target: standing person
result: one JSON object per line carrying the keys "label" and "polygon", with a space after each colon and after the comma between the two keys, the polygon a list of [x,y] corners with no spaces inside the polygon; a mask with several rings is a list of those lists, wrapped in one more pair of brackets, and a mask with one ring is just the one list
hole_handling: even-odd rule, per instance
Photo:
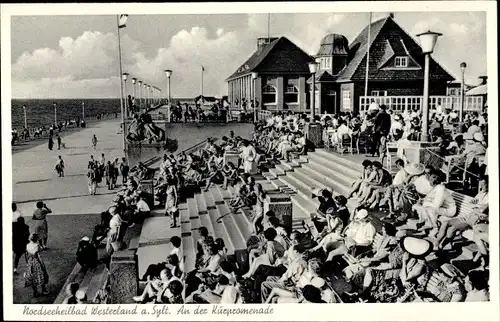
{"label": "standing person", "polygon": [[97,173],[95,164],[91,162],[89,162],[87,175],[88,179],[88,183],[89,193],[90,195],[94,195],[96,194],[97,180]]}
{"label": "standing person", "polygon": [[58,150],[62,149],[61,148],[61,145],[62,141],[60,136],[59,135],[58,133],[56,136],[58,146]]}
{"label": "standing person", "polygon": [[112,187],[113,189],[116,188],[116,184],[119,173],[119,159],[117,158],[115,158],[115,160],[112,165],[113,165],[113,170],[112,183]]}
{"label": "standing person", "polygon": [[30,234],[29,230],[29,226],[25,224],[25,220],[24,217],[18,217],[16,221],[13,224],[12,236],[13,240],[13,251],[15,255],[14,266],[14,274],[17,275],[17,269],[21,256],[26,253],[26,247],[29,242],[29,238]]}
{"label": "standing person", "polygon": [[47,249],[48,231],[48,226],[46,218],[47,214],[52,213],[52,210],[48,208],[44,202],[40,201],[36,203],[37,210],[36,208],[33,214],[34,232],[37,236],[37,240],[39,241],[40,246],[40,250]]}
{"label": "standing person", "polygon": [[94,134],[92,138],[92,145],[95,151],[96,147],[98,141],[96,135]]}
{"label": "standing person", "polygon": [[12,220],[13,224],[15,221],[16,223],[18,218],[23,216],[21,212],[18,210],[17,205],[16,203],[12,203],[12,209],[13,215]]}
{"label": "standing person", "polygon": [[178,211],[177,207],[178,201],[178,197],[176,185],[176,181],[174,178],[170,177],[168,178],[167,179],[166,198],[165,209],[165,215],[170,216],[172,216],[172,223],[170,227],[173,228],[177,227],[176,216]]}
{"label": "standing person", "polygon": [[127,182],[129,170],[129,167],[126,161],[126,158],[124,157],[122,157],[122,161],[120,165],[120,170],[122,177],[122,184],[124,184]]}
{"label": "standing person", "polygon": [[113,169],[114,168],[110,161],[107,161],[107,163],[104,168],[104,170],[106,178],[106,184],[108,188],[108,190],[110,190],[112,189],[112,185]]}
{"label": "standing person", "polygon": [[42,249],[39,243],[39,238],[37,234],[31,234],[29,241],[26,247],[27,267],[27,271],[24,276],[25,278],[25,287],[32,287],[34,293],[34,297],[40,296],[39,289],[41,289],[43,295],[48,295],[49,293],[47,289],[47,286],[49,278],[45,265],[39,254]]}
{"label": "standing person", "polygon": [[48,146],[49,150],[51,150],[52,151],[54,143],[52,136],[51,134],[49,137]]}
{"label": "standing person", "polygon": [[376,115],[374,121],[374,138],[372,148],[372,156],[375,156],[375,154],[378,154],[382,163],[383,161],[386,151],[386,143],[387,137],[390,131],[391,125],[391,117],[386,111],[386,106],[381,104],[379,112]]}
{"label": "standing person", "polygon": [[252,164],[255,160],[256,156],[256,152],[254,147],[252,146],[248,140],[243,140],[243,145],[241,154],[241,158],[243,161],[244,173],[250,173],[252,169]]}
{"label": "standing person", "polygon": [[105,175],[105,171],[106,161],[104,153],[101,154],[101,160],[100,158],[99,165],[100,176],[102,179]]}
{"label": "standing person", "polygon": [[64,161],[63,161],[61,156],[59,154],[58,159],[58,160],[56,164],[55,169],[59,177],[64,177]]}

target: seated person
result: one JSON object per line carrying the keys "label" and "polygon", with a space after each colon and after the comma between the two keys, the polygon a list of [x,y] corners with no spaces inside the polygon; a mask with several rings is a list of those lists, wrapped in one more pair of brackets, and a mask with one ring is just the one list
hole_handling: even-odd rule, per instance
{"label": "seated person", "polygon": [[405,169],[405,165],[403,159],[397,159],[395,163],[398,170],[393,180],[391,185],[386,189],[383,197],[379,204],[379,207],[383,207],[388,204],[389,210],[389,217],[385,218],[390,218],[394,211],[394,200],[397,200],[403,189],[406,181],[408,177],[408,174]]}
{"label": "seated person", "polygon": [[354,219],[346,228],[344,233],[339,240],[333,243],[333,250],[329,251],[327,258],[327,261],[331,261],[334,257],[345,254],[345,253],[356,248],[357,251],[363,252],[362,249],[367,248],[372,244],[376,232],[375,228],[371,223],[368,217],[368,212],[364,209],[358,209],[355,214]]}
{"label": "seated person", "polygon": [[444,186],[445,174],[438,170],[434,170],[430,177],[430,181],[432,189],[421,202],[414,205],[413,208],[419,216],[419,220],[416,226],[418,230],[422,230],[431,229],[430,236],[436,236],[438,227],[437,221],[442,217],[447,218],[453,218],[456,214],[456,204],[449,190]]}
{"label": "seated person", "polygon": [[81,239],[78,245],[78,248],[76,253],[77,261],[84,269],[93,268],[97,267],[98,261],[98,254],[97,249],[93,243],[91,243],[89,238],[86,236]]}
{"label": "seated person", "polygon": [[265,248],[265,253],[257,252],[258,257],[254,258],[250,257],[250,267],[247,273],[242,276],[244,279],[252,277],[259,265],[274,265],[278,258],[280,258],[284,255],[285,249],[279,242],[275,240],[277,236],[277,231],[273,228],[269,228],[264,231],[264,236],[267,241]]}
{"label": "seated person", "polygon": [[488,289],[489,271],[471,270],[468,274],[465,279],[465,287],[467,291],[467,295],[464,302],[486,302],[490,300],[489,290]]}
{"label": "seated person", "polygon": [[442,222],[435,240],[434,245],[435,249],[442,249],[444,246],[453,241],[454,236],[457,231],[460,232],[471,229],[478,223],[487,221],[488,215],[485,213],[488,208],[489,201],[488,190],[488,181],[483,178],[480,182],[480,191],[471,202],[473,211],[469,213],[462,214],[450,220],[444,221]]}
{"label": "seated person", "polygon": [[320,233],[317,239],[320,239],[331,233],[335,233],[340,235],[343,230],[348,224],[350,215],[348,209],[346,208],[347,200],[344,196],[339,195],[334,198],[335,206],[328,209],[326,213],[326,225]]}
{"label": "seated person", "polygon": [[383,165],[379,162],[375,160],[372,165],[376,173],[375,179],[366,183],[362,194],[360,198],[360,205],[372,208],[377,205],[380,200],[382,193],[385,193],[385,188],[392,183],[392,177],[387,170],[383,169]]}
{"label": "seated person", "polygon": [[359,197],[363,191],[364,187],[365,184],[373,180],[373,175],[374,177],[377,173],[373,170],[372,163],[370,160],[364,160],[362,163],[364,169],[363,172],[362,177],[354,182],[350,191],[347,197],[349,199],[354,196]]}
{"label": "seated person", "polygon": [[163,294],[168,288],[169,284],[173,281],[178,279],[172,275],[171,271],[166,268],[160,272],[160,278],[154,278],[148,281],[144,290],[142,294],[138,296],[134,296],[133,301],[141,303],[146,303],[156,299],[157,301],[161,302],[161,298]]}
{"label": "seated person", "polygon": [[276,302],[280,299],[300,299],[302,295],[302,288],[309,284],[316,284],[325,280],[320,276],[322,267],[321,261],[316,258],[313,258],[308,261],[306,269],[298,276],[293,276],[296,280],[292,280],[292,276],[283,275],[281,278],[272,277],[268,278],[266,282],[262,283],[261,290],[261,295],[263,303],[271,303]]}

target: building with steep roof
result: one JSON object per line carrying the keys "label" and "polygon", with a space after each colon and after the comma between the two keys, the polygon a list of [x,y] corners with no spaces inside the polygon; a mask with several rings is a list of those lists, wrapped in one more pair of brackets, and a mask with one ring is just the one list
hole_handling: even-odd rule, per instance
{"label": "building with steep roof", "polygon": [[248,60],[244,63],[227,79],[228,85],[228,97],[231,107],[241,107],[243,101],[250,102],[254,96],[254,89],[252,75],[253,71],[258,74],[255,80],[255,96],[256,104],[259,109],[278,110],[305,110],[308,105],[308,100],[306,80],[310,75],[308,64],[314,59],[285,37],[277,38],[259,38],[257,42],[257,49]]}
{"label": "building with steep roof", "polygon": [[[316,55],[312,58],[286,38],[260,38],[257,50],[228,80],[230,102],[234,107],[236,101],[241,102],[241,98],[246,97],[248,101],[253,97],[251,73],[256,72],[258,76],[255,85],[256,99],[263,104],[257,108],[302,111],[308,111],[312,95],[312,79],[307,65],[313,58],[319,64],[315,79],[316,85],[315,92],[316,108],[318,113],[335,113],[339,111],[358,111],[360,98],[365,92],[365,80],[367,64],[367,51],[369,47],[368,86],[367,96],[423,96],[424,72],[424,56],[420,47],[416,40],[398,25],[391,14],[366,26],[350,44],[344,35],[330,34],[325,36]],[[430,95],[446,95],[449,82],[455,79],[431,57],[430,62]]]}

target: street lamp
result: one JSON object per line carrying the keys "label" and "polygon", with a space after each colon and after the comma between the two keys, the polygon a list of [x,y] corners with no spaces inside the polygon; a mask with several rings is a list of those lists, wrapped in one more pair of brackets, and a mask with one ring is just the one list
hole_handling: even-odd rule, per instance
{"label": "street lamp", "polygon": [[145,108],[147,108],[148,102],[148,84],[144,83],[144,94]]}
{"label": "street lamp", "polygon": [[317,70],[317,66],[318,66],[317,62],[313,61],[314,62],[310,62],[308,66],[309,66],[310,73],[312,74],[312,96],[311,101],[312,99],[311,106],[311,121],[309,122],[313,123],[315,119],[315,102],[316,98],[315,79],[315,75]]}
{"label": "street lamp", "polygon": [[57,125],[57,106],[55,102],[53,103],[54,111],[54,123],[56,127]]}
{"label": "street lamp", "polygon": [[251,74],[253,85],[253,99],[254,117],[254,123],[258,122],[257,121],[257,115],[256,98],[256,80],[258,76],[259,75],[255,72],[252,72]]}
{"label": "street lamp", "polygon": [[27,126],[27,118],[26,109],[26,105],[21,106],[23,107],[24,119],[24,127],[25,129],[29,128]]}
{"label": "street lamp", "polygon": [[128,116],[128,111],[130,107],[128,106],[127,91],[126,82],[128,78],[129,74],[127,73],[123,73],[122,76],[122,78],[124,82],[124,88],[125,104],[126,108],[125,109],[125,118],[129,117]]}
{"label": "street lamp", "polygon": [[139,106],[142,107],[142,84],[143,84],[142,80],[138,80],[139,96]]}
{"label": "street lamp", "polygon": [[133,90],[133,102],[132,102],[134,106],[132,107],[135,107],[136,95],[136,88],[137,78],[133,77],[135,78],[132,78]]}
{"label": "street lamp", "polygon": [[[82,121],[85,121],[85,104],[86,103],[82,102]],[[81,125],[76,125],[79,126]]]}
{"label": "street lamp", "polygon": [[170,93],[171,95],[170,79],[172,74],[172,70],[167,70],[169,69],[163,71],[165,72],[167,79],[167,99],[169,104],[171,102],[171,98]]}
{"label": "street lamp", "polygon": [[461,71],[462,72],[461,85],[460,103],[459,120],[460,124],[462,123],[463,119],[464,108],[465,102],[465,70],[467,66],[468,65],[464,62],[463,61],[460,65]]}
{"label": "street lamp", "polygon": [[428,31],[417,35],[420,39],[420,43],[422,50],[422,52],[425,56],[424,80],[423,99],[422,132],[422,136],[421,140],[427,143],[429,136],[429,76],[430,78],[429,72],[430,56],[434,50],[438,37],[442,35],[441,33],[433,32],[429,30]]}

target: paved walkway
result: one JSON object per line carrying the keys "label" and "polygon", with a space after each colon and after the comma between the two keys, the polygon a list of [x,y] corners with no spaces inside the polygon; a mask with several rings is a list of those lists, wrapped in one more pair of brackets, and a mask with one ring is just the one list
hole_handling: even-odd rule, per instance
{"label": "paved walkway", "polygon": [[[18,204],[18,208],[25,216],[27,224],[31,225],[31,215],[35,208],[36,201],[43,200],[54,212],[48,216],[49,233],[48,250],[41,253],[49,274],[49,295],[33,299],[31,289],[25,288],[22,274],[25,269],[25,262],[22,258],[19,267],[20,275],[13,275],[13,295],[14,303],[52,303],[59,292],[67,277],[76,263],[76,250],[78,242],[85,235],[90,236],[94,226],[101,220],[99,214],[109,206],[116,192],[101,187],[97,190],[99,195],[93,196],[88,195],[86,171],[91,154],[98,160],[102,152],[108,160],[123,156],[119,131],[119,119],[113,119],[91,124],[77,132],[69,133],[63,137],[63,141],[66,145],[66,149],[49,151],[46,142],[26,149],[12,155],[12,172],[13,200]],[[59,178],[54,169],[58,154],[62,156],[66,166],[65,177]],[[95,151],[91,145],[91,138],[95,133],[99,141]]]}
{"label": "paved walkway", "polygon": [[[103,205],[107,205],[112,200],[114,193],[102,187],[98,190],[98,196],[88,196],[87,179],[86,175],[87,165],[91,155],[98,160],[103,152],[107,160],[112,160],[117,157],[121,158],[123,154],[121,146],[121,134],[119,134],[119,120],[110,120],[94,124],[77,132],[64,136],[65,149],[50,151],[45,143],[17,153],[12,156],[13,172],[12,170],[13,198],[14,202],[18,203],[18,208],[26,215],[31,214],[37,200],[45,200],[48,206],[53,210],[55,215],[60,214],[78,214],[101,213]],[[65,177],[59,178],[54,169],[59,154],[65,162]],[[92,149],[91,138],[94,133],[98,139],[97,150]]]}

